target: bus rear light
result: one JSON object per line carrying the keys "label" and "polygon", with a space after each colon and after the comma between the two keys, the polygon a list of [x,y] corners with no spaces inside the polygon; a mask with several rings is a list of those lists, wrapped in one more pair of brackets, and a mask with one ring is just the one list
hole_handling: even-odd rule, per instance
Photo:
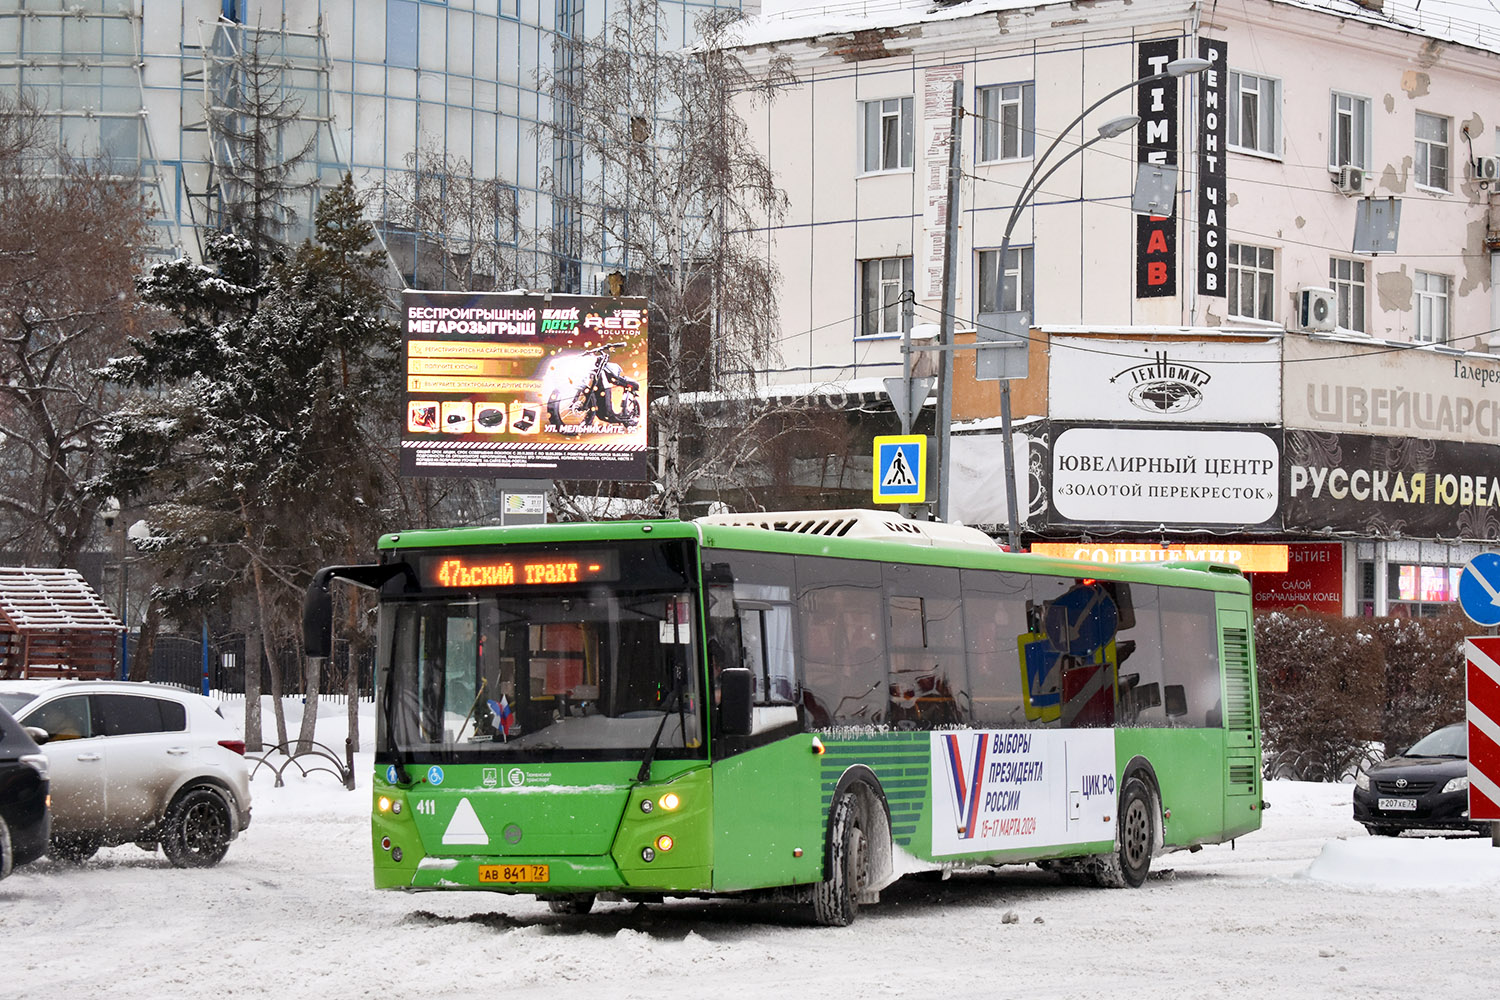
{"label": "bus rear light", "polygon": [[662,852],[670,851],[673,847],[675,842],[673,838],[669,835],[664,834],[658,837],[655,843],[656,848]]}
{"label": "bus rear light", "polygon": [[392,846],[390,838],[388,836],[381,839],[381,846],[383,850],[390,851]]}
{"label": "bus rear light", "polygon": [[668,811],[675,811],[680,805],[680,800],[678,794],[669,791],[658,800],[658,804],[664,809]]}
{"label": "bus rear light", "polygon": [[818,737],[814,736],[811,743],[812,752],[817,755],[822,755],[827,751],[825,746]]}

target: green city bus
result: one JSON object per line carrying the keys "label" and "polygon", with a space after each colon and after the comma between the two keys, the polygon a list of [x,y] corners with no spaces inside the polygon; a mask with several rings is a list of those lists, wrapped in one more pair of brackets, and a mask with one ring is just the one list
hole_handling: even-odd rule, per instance
{"label": "green city bus", "polygon": [[1109,566],[1006,552],[980,530],[855,510],[712,516],[692,521],[572,523],[399,532],[380,539],[378,564],[322,568],[309,587],[303,621],[308,655],[329,655],[332,580],[346,580],[378,592],[377,722],[372,841],[377,888],[476,889],[537,895],[559,913],[587,913],[597,899],[638,901],[717,896],[804,902],[817,923],[843,926],[901,875],[1033,862],[1073,883],[1139,887],[1155,854],[1228,841],[1260,827],[1261,763],[1249,587],[1237,569],[1207,564]]}

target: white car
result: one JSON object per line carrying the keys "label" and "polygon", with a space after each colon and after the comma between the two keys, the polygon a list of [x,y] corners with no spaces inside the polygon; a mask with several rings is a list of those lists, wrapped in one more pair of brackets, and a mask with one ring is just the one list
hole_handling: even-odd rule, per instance
{"label": "white car", "polygon": [[0,703],[30,730],[47,758],[51,776],[52,839],[49,854],[73,863],[88,858],[101,847],[133,842],[153,852],[158,844],[170,862],[177,867],[207,867],[219,863],[232,840],[251,822],[251,798],[243,741],[212,700],[198,694],[155,684],[100,681],[0,681]]}

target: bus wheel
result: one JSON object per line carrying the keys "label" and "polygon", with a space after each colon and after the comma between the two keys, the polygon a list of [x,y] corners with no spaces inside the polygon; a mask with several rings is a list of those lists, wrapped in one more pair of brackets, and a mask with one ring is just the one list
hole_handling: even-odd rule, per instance
{"label": "bus wheel", "polygon": [[860,805],[854,795],[846,792],[835,801],[830,813],[830,835],[827,877],[813,889],[813,903],[816,922],[824,926],[847,926],[854,921],[860,895],[868,881],[869,868],[867,843]]}
{"label": "bus wheel", "polygon": [[1156,840],[1156,822],[1152,794],[1146,782],[1137,775],[1126,780],[1122,788],[1118,809],[1118,852],[1106,857],[1095,873],[1100,885],[1116,888],[1128,887],[1135,888],[1143,884],[1149,871]]}
{"label": "bus wheel", "polygon": [[589,913],[595,902],[595,894],[587,893],[566,896],[549,898],[547,902],[550,911],[555,914],[581,916]]}

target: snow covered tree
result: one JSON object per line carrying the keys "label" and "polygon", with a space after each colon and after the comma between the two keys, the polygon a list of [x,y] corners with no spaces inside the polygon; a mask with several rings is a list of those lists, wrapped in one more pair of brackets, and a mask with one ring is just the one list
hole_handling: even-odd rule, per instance
{"label": "snow covered tree", "polygon": [[518,287],[538,287],[541,283],[535,269],[534,234],[524,233],[519,223],[518,187],[500,178],[476,177],[468,161],[436,150],[422,149],[407,155],[407,170],[392,175],[379,189],[382,232],[388,247],[413,288],[473,291],[507,290]]}
{"label": "snow covered tree", "polygon": [[96,531],[101,496],[90,494],[82,485],[95,474],[103,456],[97,444],[101,417],[109,407],[110,390],[90,373],[118,349],[137,319],[132,284],[147,237],[147,213],[134,180],[110,175],[102,165],[72,158],[56,141],[56,125],[28,106],[0,100],[0,548],[29,563],[74,565]]}
{"label": "snow covered tree", "polygon": [[324,563],[351,560],[387,522],[395,468],[396,331],[380,279],[384,256],[371,248],[373,232],[348,176],[325,196],[316,212],[316,237],[267,267],[245,237],[224,233],[210,240],[203,265],[181,260],[160,264],[140,283],[144,299],[168,312],[176,322],[133,340],[134,356],[114,360],[103,371],[106,380],[141,390],[112,416],[108,441],[118,460],[95,488],[145,503],[152,528],[151,554],[172,586],[157,589],[168,613],[191,620],[189,612],[245,600],[254,602],[271,678],[279,742],[286,742],[277,652],[294,637],[303,589],[313,570]]}
{"label": "snow covered tree", "polygon": [[[733,478],[738,464],[761,443],[765,408],[745,408],[723,422],[706,447],[684,448],[685,440],[702,421],[683,394],[697,389],[748,401],[753,394],[753,374],[773,352],[778,274],[756,235],[784,215],[786,200],[736,109],[742,97],[770,100],[790,75],[783,59],[761,78],[753,77],[725,45],[739,12],[710,11],[698,21],[700,42],[690,50],[667,48],[667,18],[655,0],[634,0],[622,6],[597,37],[564,39],[555,70],[542,84],[558,110],[544,130],[557,148],[568,153],[549,181],[562,218],[577,219],[576,229],[557,228],[555,252],[565,261],[600,260],[622,274],[621,291],[649,299],[652,346],[650,360],[651,416],[657,439],[657,477],[647,511],[673,516],[693,486]],[[580,498],[564,495],[562,503],[582,508]]]}

